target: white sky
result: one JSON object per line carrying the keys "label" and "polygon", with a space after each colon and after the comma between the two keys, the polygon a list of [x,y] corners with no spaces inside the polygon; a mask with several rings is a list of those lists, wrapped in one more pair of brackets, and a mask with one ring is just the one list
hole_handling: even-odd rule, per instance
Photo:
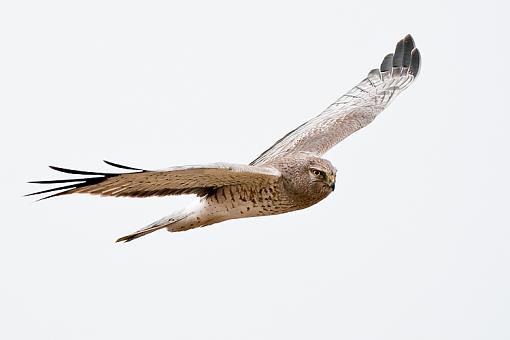
{"label": "white sky", "polygon": [[[510,339],[510,273],[509,164],[508,7],[501,1],[485,1],[476,6],[463,2],[424,1],[414,5],[408,1],[329,1],[301,2],[259,1],[255,4],[223,1],[152,2],[104,1],[5,1],[0,6],[0,139],[2,154],[2,236],[0,240],[0,339]],[[325,155],[340,169],[336,192],[313,208],[280,216],[232,221],[184,233],[158,232],[128,244],[113,244],[115,238],[136,230],[186,204],[192,198],[128,199],[69,196],[36,203],[21,196],[40,187],[24,183],[30,180],[58,178],[46,165],[106,171],[101,159],[147,168],[221,161],[246,164],[284,134],[317,113],[362,79],[406,33],[412,33],[424,59],[419,79],[371,124]]]}

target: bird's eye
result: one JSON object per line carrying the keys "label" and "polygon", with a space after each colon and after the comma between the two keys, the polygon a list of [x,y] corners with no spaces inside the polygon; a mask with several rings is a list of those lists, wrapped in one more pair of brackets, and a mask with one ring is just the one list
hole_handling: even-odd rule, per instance
{"label": "bird's eye", "polygon": [[316,176],[318,177],[322,176],[322,172],[321,171],[316,169],[312,169],[312,173]]}

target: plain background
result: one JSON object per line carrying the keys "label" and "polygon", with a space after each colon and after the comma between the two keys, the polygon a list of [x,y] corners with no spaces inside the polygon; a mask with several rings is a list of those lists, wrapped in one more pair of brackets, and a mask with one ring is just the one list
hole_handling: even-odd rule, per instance
{"label": "plain background", "polygon": [[[2,234],[0,238],[0,338],[7,339],[510,339],[509,123],[508,8],[502,2],[384,1],[245,2],[233,1],[140,2],[124,1],[4,1],[0,7],[0,106]],[[59,178],[46,165],[109,171],[102,159],[148,168],[221,161],[248,163],[281,136],[320,111],[366,76],[406,33],[412,33],[424,59],[419,79],[368,127],[356,133],[325,155],[340,169],[336,192],[311,209],[279,216],[232,221],[184,233],[157,232],[127,245],[112,242],[190,202],[192,198],[116,199],[77,195],[35,203],[22,195],[40,188],[26,181]]]}

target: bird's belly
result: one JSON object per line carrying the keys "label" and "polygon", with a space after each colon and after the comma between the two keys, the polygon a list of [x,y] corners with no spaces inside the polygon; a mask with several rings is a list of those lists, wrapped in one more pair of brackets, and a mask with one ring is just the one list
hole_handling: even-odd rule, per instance
{"label": "bird's belly", "polygon": [[219,188],[205,199],[204,215],[212,223],[216,223],[224,220],[250,217],[271,215],[284,213],[293,210],[289,203],[285,200],[277,189],[273,187],[256,190],[244,187],[231,186]]}

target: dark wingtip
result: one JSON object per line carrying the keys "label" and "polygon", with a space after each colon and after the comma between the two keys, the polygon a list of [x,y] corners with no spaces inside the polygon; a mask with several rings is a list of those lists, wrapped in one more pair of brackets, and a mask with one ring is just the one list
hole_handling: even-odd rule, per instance
{"label": "dark wingtip", "polygon": [[64,195],[69,193],[73,188],[72,187],[67,190],[60,188],[56,188],[28,194],[23,195],[23,197],[27,197],[31,196],[45,193],[60,190],[65,190],[60,192],[54,193],[50,195],[42,197],[34,201],[34,202],[38,202],[44,200],[54,197]]}
{"label": "dark wingtip", "polygon": [[48,166],[53,170],[69,174],[82,175],[87,175],[104,176],[117,175],[115,174],[106,173],[94,172],[86,171],[70,169],[63,168],[55,166]]}
{"label": "dark wingtip", "polygon": [[[48,189],[24,195],[24,197],[33,196],[35,195],[47,193],[60,190],[73,189],[77,187],[79,185],[75,184],[73,184],[69,185],[55,188]],[[50,197],[56,196],[56,194],[51,196]],[[57,193],[59,194],[63,194],[63,192],[61,193]],[[48,196],[47,198],[49,198]],[[83,183],[83,180],[82,181]]]}
{"label": "dark wingtip", "polygon": [[410,73],[414,75],[414,77],[417,77],[419,73],[420,69],[421,61],[421,56],[419,50],[416,48],[414,48],[411,53],[411,60],[410,69]]}
{"label": "dark wingtip", "polygon": [[69,169],[59,167],[55,166],[49,166],[51,169],[68,174],[79,175],[93,176],[95,177],[90,177],[70,179],[48,180],[37,181],[33,181],[27,182],[33,184],[68,184],[54,188],[44,190],[24,195],[24,197],[48,193],[56,191],[62,191],[36,200],[38,201],[61,195],[71,193],[73,192],[73,189],[81,188],[82,187],[99,183],[103,181],[107,178],[112,177],[118,175],[113,173],[105,173],[93,172]]}
{"label": "dark wingtip", "polygon": [[68,193],[68,190],[65,191],[53,194],[40,198],[35,201],[36,202],[42,201],[53,197],[64,195]]}
{"label": "dark wingtip", "polygon": [[402,63],[404,67],[406,67],[410,66],[411,62],[411,55],[412,51],[415,47],[415,45],[414,40],[410,34],[408,34],[404,39],[404,44],[403,59]]}
{"label": "dark wingtip", "polygon": [[404,49],[404,39],[401,39],[397,44],[395,50],[393,60],[393,67],[402,67],[403,63]]}
{"label": "dark wingtip", "polygon": [[103,161],[103,162],[111,166],[118,168],[127,170],[144,171],[143,169],[136,168],[119,164],[110,161],[104,160]]}
{"label": "dark wingtip", "polygon": [[387,55],[386,55],[381,64],[380,68],[381,72],[385,72],[390,70],[393,64],[393,54],[391,53]]}
{"label": "dark wingtip", "polygon": [[[84,179],[65,179],[61,180],[48,180],[34,181],[30,181],[26,183],[35,184],[52,184],[65,183],[78,182],[82,182],[86,180]],[[104,178],[102,177],[96,177],[99,178]]]}

